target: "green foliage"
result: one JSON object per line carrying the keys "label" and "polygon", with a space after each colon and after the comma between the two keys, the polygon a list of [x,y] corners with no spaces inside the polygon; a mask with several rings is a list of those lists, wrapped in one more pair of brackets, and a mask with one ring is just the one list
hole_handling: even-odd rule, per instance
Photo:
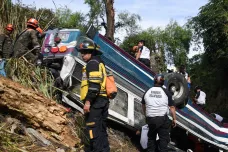
{"label": "green foliage", "polygon": [[134,35],[132,35],[126,38],[121,46],[125,51],[131,52],[133,46],[137,45],[138,41],[142,39],[146,40],[146,45],[152,52],[152,56],[155,52],[155,57],[157,60],[157,64],[159,65],[158,69],[162,72],[165,71],[166,67],[165,62],[170,64],[173,63],[178,67],[183,64],[186,64],[188,59],[187,58],[187,54],[189,53],[191,38],[192,40],[192,35],[191,31],[187,27],[183,27],[179,26],[176,22],[171,21],[166,27],[165,29],[158,28],[154,29],[152,27],[146,30]]}
{"label": "green foliage", "polygon": [[89,19],[88,24],[92,24],[97,28],[99,29],[100,28],[99,19],[103,18],[104,20],[105,12],[105,5],[104,0],[95,0],[97,1],[91,0],[86,0],[84,1],[86,5],[87,4],[88,4],[90,8],[90,10],[87,15]]}
{"label": "green foliage", "polygon": [[228,43],[226,43],[228,40],[228,25],[227,27],[228,21],[228,0],[210,0],[209,3],[202,7],[201,6],[200,12],[197,17],[193,17],[190,21],[190,26],[194,29],[195,33],[197,36],[195,40],[198,41],[201,37],[203,40],[203,42],[205,50],[205,54],[210,62],[209,64],[215,66],[221,70],[228,69],[228,61],[227,63],[228,55]]}
{"label": "green foliage", "polygon": [[[228,55],[228,25],[227,27],[228,21],[228,0],[210,0],[206,5],[201,7],[198,15],[194,17],[189,21],[189,25],[194,31],[195,36],[194,37],[195,42],[199,42],[200,39],[203,39],[203,44],[205,49],[205,53],[201,56],[199,58],[199,61],[195,62],[191,62],[190,66],[192,75],[192,79],[195,85],[202,85],[207,94],[207,100],[210,106],[208,108],[213,111],[219,110],[220,105],[224,107],[226,106],[225,103],[217,104],[222,101],[227,101],[227,98],[222,98],[225,94],[225,93],[228,88],[227,76],[228,74],[228,61],[227,63]],[[197,57],[195,57],[191,60],[194,61]]]}
{"label": "green foliage", "polygon": [[53,88],[54,80],[53,76],[51,75],[50,71],[45,68],[42,68],[26,62],[25,60],[21,59],[11,59],[7,62],[6,69],[7,77],[11,78],[14,81],[18,82],[23,85],[43,94],[47,97],[51,99],[53,99],[53,97],[52,95],[55,90],[55,88]]}
{"label": "green foliage", "polygon": [[35,18],[39,20],[40,24],[40,27],[43,28],[49,23],[52,18],[54,18],[55,14],[52,10],[48,9],[41,9],[37,10],[35,6],[30,6],[22,4],[22,2],[18,0],[13,4],[11,0],[4,0],[0,1],[0,32],[3,32],[6,25],[10,23],[14,25],[15,28],[14,33],[14,37],[26,28],[26,24],[27,20],[31,18]]}
{"label": "green foliage", "polygon": [[177,22],[173,21],[171,21],[166,27],[164,31],[163,37],[163,41],[166,46],[166,49],[169,54],[170,54],[169,57],[173,58],[174,62],[174,64],[178,67],[183,64],[184,66],[187,62],[187,54],[189,53],[191,38],[192,40],[192,32],[188,28],[184,26],[184,27],[179,26]]}
{"label": "green foliage", "polygon": [[140,31],[140,26],[138,25],[138,21],[141,21],[141,17],[137,14],[132,13],[134,14],[132,14],[127,11],[125,11],[118,14],[118,21],[122,29],[126,30],[127,35],[134,35],[132,34],[138,33],[139,29]]}
{"label": "green foliage", "polygon": [[69,28],[75,28],[79,29],[83,31],[85,31],[87,27],[85,22],[85,18],[86,18],[84,14],[80,12],[72,12],[69,8],[65,7],[63,8],[61,8],[57,9],[56,15],[57,17],[57,22],[56,27]]}
{"label": "green foliage", "polygon": [[[87,14],[86,16],[88,17],[88,24],[93,24],[96,28],[100,30],[101,28],[101,22],[103,22],[107,27],[107,19],[104,19],[107,17],[106,14],[105,0],[95,0],[97,1],[91,0],[85,0],[84,2],[89,5],[90,10]],[[131,14],[127,11],[122,11],[124,12],[119,13],[116,19],[116,22],[114,23],[115,31],[120,30],[126,30],[128,36],[136,33],[140,30],[140,27],[137,22],[141,20],[141,17],[137,14]]]}

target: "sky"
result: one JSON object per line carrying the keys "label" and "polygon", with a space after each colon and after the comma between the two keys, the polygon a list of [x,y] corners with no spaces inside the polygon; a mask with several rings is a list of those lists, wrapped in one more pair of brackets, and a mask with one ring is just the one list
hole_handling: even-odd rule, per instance
{"label": "sky", "polygon": [[[171,19],[177,21],[180,25],[184,25],[187,21],[190,18],[197,15],[200,7],[206,4],[209,0],[114,0],[114,7],[117,14],[123,11],[127,11],[131,13],[135,13],[141,15],[141,20],[139,23],[142,29],[146,29],[150,27],[165,27],[169,23]],[[84,4],[84,0],[54,0],[57,7],[66,6],[73,11],[79,11],[83,13],[88,13],[89,9],[88,5]],[[49,8],[56,10],[52,0],[40,0],[36,1],[32,0],[22,0],[22,3],[34,5],[38,8],[44,7]],[[123,41],[123,37],[127,35],[122,30],[121,33],[117,33],[117,37],[121,37],[119,38]],[[196,54],[201,52],[192,51],[192,48],[188,56],[191,57]],[[15,1],[17,0],[12,0]]]}

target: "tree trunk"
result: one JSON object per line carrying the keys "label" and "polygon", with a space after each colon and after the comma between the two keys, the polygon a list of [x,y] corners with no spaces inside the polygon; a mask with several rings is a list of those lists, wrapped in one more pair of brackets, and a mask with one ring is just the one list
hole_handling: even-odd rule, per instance
{"label": "tree trunk", "polygon": [[114,35],[115,27],[114,29],[115,17],[114,19],[115,15],[114,8],[113,9],[114,0],[104,0],[105,4],[106,13],[107,21],[107,28],[105,36],[110,40],[114,42]]}
{"label": "tree trunk", "polygon": [[19,119],[24,122],[29,126],[31,126],[42,134],[46,139],[60,143],[64,145],[72,147],[80,141],[77,137],[73,135],[73,132],[66,117],[66,109],[62,106],[51,100],[39,94],[28,88],[26,88],[21,85],[6,78],[0,77],[0,111],[6,111]]}

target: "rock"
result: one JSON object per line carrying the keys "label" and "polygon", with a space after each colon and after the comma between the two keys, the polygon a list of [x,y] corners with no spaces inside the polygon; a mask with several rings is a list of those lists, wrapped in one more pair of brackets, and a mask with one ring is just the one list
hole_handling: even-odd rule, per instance
{"label": "rock", "polygon": [[23,134],[24,136],[25,132],[25,128],[21,122],[17,119],[9,117],[6,119],[6,124],[8,125],[5,125],[11,128],[10,131],[12,133]]}
{"label": "rock", "polygon": [[56,152],[65,152],[65,150],[63,149],[58,148],[57,150],[56,148]]}
{"label": "rock", "polygon": [[[76,148],[72,147],[71,150],[71,152],[77,152]],[[83,152],[85,151],[81,151],[79,152]]]}
{"label": "rock", "polygon": [[46,146],[50,146],[51,144],[51,142],[43,137],[42,135],[32,128],[27,128],[26,130],[29,135],[30,135],[40,142],[44,145]]}

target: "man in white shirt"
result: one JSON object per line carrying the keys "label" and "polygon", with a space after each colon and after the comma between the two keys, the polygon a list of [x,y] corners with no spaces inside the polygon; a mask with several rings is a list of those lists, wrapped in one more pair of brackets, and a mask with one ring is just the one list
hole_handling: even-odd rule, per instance
{"label": "man in white shirt", "polygon": [[140,40],[138,43],[138,52],[136,58],[138,60],[148,67],[149,69],[150,67],[150,51],[145,45],[145,40]]}
{"label": "man in white shirt", "polygon": [[200,87],[198,86],[196,86],[194,90],[196,94],[196,95],[194,99],[195,103],[203,109],[205,108],[206,100],[206,93],[202,91]]}
{"label": "man in white shirt", "polygon": [[[162,75],[156,75],[154,78],[154,87],[151,88],[147,91],[145,93],[142,99],[142,107],[146,117],[146,121],[149,127],[148,138],[148,152],[154,152],[157,144],[160,151],[165,152],[169,151],[168,150],[168,144],[170,139],[169,132],[170,134],[170,129],[169,129],[171,124],[167,114],[168,114],[170,108],[170,111],[173,118],[173,127],[177,126],[176,125],[176,116],[174,103],[171,95],[167,90],[162,87],[164,84],[164,76]],[[157,133],[159,137],[159,141],[160,142],[156,143],[156,137]]]}

